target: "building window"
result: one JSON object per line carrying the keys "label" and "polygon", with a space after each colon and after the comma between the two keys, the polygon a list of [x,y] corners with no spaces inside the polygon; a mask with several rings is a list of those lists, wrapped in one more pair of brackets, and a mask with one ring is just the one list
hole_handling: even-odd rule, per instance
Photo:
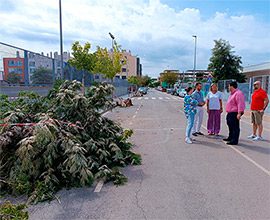
{"label": "building window", "polygon": [[35,67],[35,62],[34,61],[30,61],[30,65],[29,63],[30,67]]}
{"label": "building window", "polygon": [[14,66],[14,61],[8,61],[8,66]]}
{"label": "building window", "polygon": [[60,67],[60,64],[62,63],[58,62],[57,63],[57,67]]}
{"label": "building window", "polygon": [[10,73],[14,72],[15,73],[23,73],[23,69],[21,68],[9,68],[8,71]]}
{"label": "building window", "polygon": [[127,77],[126,76],[122,76],[122,79],[126,79]]}
{"label": "building window", "polygon": [[8,69],[9,73],[15,72],[15,69],[14,68],[10,68]]}
{"label": "building window", "polygon": [[35,68],[31,68],[30,71],[31,74],[35,72]]}
{"label": "building window", "polygon": [[121,64],[124,64],[125,63],[124,59],[122,62],[121,60]]}
{"label": "building window", "polygon": [[115,78],[120,79],[120,76],[116,76]]}
{"label": "building window", "polygon": [[126,68],[122,68],[122,72],[126,72],[128,70]]}
{"label": "building window", "polygon": [[22,66],[22,61],[17,61],[17,66]]}

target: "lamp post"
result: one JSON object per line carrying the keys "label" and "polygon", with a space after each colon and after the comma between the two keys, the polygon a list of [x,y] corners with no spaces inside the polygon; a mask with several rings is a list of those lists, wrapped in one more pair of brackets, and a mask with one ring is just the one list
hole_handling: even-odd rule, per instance
{"label": "lamp post", "polygon": [[112,52],[113,50],[113,42],[115,38],[114,35],[112,35],[109,31],[109,34],[112,40]]}
{"label": "lamp post", "polygon": [[61,69],[60,74],[61,74],[60,78],[62,79],[64,78],[63,75],[63,50],[62,35],[62,17],[61,4],[61,0],[59,0],[59,12],[60,28],[60,46],[61,62]]}
{"label": "lamp post", "polygon": [[193,77],[193,87],[195,84],[195,77],[196,63],[196,50],[197,40],[197,36],[195,35],[191,36],[195,38],[195,47],[194,58],[194,62]]}

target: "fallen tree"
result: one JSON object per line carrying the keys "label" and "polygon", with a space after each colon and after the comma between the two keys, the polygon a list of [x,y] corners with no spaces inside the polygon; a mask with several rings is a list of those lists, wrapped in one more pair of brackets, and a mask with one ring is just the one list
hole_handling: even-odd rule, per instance
{"label": "fallen tree", "polygon": [[[141,160],[140,155],[131,152],[132,145],[127,139],[133,134],[132,130],[123,130],[120,126],[110,119],[101,116],[99,109],[109,110],[113,105],[111,95],[113,87],[104,83],[97,87],[90,87],[85,95],[77,92],[82,90],[82,84],[77,81],[66,81],[61,84],[56,85],[46,98],[34,93],[21,93],[16,101],[9,101],[6,96],[1,95],[0,112],[0,123],[6,125],[0,127],[1,152],[0,157],[0,193],[25,194],[29,196],[28,202],[37,202],[55,198],[54,194],[63,187],[69,188],[87,185],[91,186],[94,181],[101,178],[107,181],[112,180],[119,185],[127,180],[116,167],[131,164],[140,164]],[[11,125],[15,123],[20,123],[20,125]]]}

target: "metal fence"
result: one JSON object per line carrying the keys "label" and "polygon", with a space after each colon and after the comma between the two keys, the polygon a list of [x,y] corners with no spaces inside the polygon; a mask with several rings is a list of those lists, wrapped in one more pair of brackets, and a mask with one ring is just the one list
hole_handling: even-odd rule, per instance
{"label": "metal fence", "polygon": [[[233,80],[221,80],[217,82],[218,88],[218,89],[223,95],[223,100],[226,101],[227,101],[230,95],[229,87],[229,83]],[[245,101],[249,103],[251,102],[251,95],[253,91],[252,82],[248,83],[238,83],[238,89],[239,89],[244,93],[245,97]],[[204,96],[205,96],[208,94],[210,87],[211,83],[201,83],[202,85],[202,90],[201,90]],[[185,88],[190,85],[192,84],[188,83],[182,83],[181,88]]]}
{"label": "metal fence", "polygon": [[[8,90],[9,86],[13,86],[13,91],[15,87],[19,87],[18,91],[19,90],[29,90],[22,87],[31,87],[32,91],[38,91],[41,89],[35,89],[35,86],[41,87],[46,87],[50,88],[54,84],[55,80],[61,78],[61,63],[60,59],[55,58],[55,54],[50,53],[46,55],[33,52],[20,48],[0,42],[0,93],[4,93]],[[63,79],[70,80],[77,80],[82,82],[83,74],[83,70],[77,70],[68,63],[66,58],[66,60],[63,64]],[[118,95],[122,95],[127,94],[127,89],[130,85],[123,79],[115,78],[113,84],[115,87],[115,93]],[[85,86],[89,86],[95,81],[103,82],[104,80],[111,84],[111,81],[101,76],[97,76],[92,73],[86,72],[85,75]],[[60,58],[59,54],[57,58]]]}

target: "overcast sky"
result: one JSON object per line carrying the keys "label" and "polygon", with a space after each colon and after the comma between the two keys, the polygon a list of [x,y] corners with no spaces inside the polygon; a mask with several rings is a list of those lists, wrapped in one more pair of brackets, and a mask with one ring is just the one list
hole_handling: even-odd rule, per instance
{"label": "overcast sky", "polygon": [[[197,69],[206,69],[211,55],[211,50],[214,46],[214,40],[225,39],[234,47],[235,54],[242,57],[243,66],[258,64],[270,61],[270,0],[235,0],[220,1],[214,0],[106,0],[62,0],[63,31],[64,51],[71,51],[71,44],[77,40],[82,44],[88,42],[92,44],[92,51],[95,51],[97,45],[109,48],[111,47],[111,38],[107,33],[111,32],[123,49],[131,50],[132,54],[140,57],[143,68],[143,75],[148,75],[155,78],[165,69],[176,69],[183,71],[193,68],[195,42],[193,36],[198,36],[197,47]],[[0,0],[0,41],[9,44],[36,52],[42,52],[59,51],[59,0]]]}

